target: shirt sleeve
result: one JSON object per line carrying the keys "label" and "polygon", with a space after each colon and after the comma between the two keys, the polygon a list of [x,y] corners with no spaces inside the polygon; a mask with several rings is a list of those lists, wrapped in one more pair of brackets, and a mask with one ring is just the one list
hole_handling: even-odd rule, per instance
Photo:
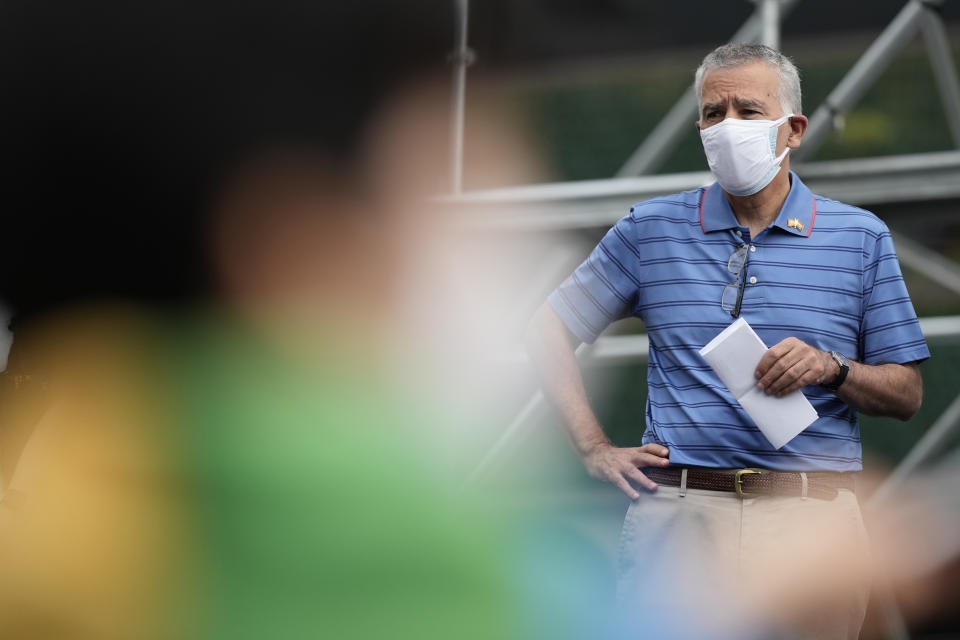
{"label": "shirt sleeve", "polygon": [[588,257],[548,298],[549,303],[571,332],[584,342],[591,343],[614,321],[629,316],[636,306],[641,285],[640,259],[637,243],[630,241],[635,233],[636,224],[627,216],[619,221],[605,236]]}
{"label": "shirt sleeve", "polygon": [[861,361],[868,364],[913,362],[930,358],[930,353],[904,282],[890,233],[884,225],[872,250],[868,253],[864,275],[864,310],[859,339]]}

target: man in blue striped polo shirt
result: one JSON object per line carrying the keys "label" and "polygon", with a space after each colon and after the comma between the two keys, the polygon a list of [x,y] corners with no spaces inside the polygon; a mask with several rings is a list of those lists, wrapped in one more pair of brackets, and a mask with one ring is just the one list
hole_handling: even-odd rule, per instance
{"label": "man in blue striped polo shirt", "polygon": [[[799,147],[808,122],[801,114],[799,73],[789,59],[763,45],[724,45],[708,55],[696,73],[695,86],[700,104],[698,127],[715,181],[711,186],[639,203],[610,230],[590,255],[538,310],[528,333],[528,346],[546,393],[562,415],[575,449],[592,476],[616,484],[632,501],[622,532],[619,594],[633,619],[654,637],[703,637],[695,614],[708,615],[709,593],[723,593],[731,576],[760,576],[764,595],[782,593],[763,579],[775,579],[778,558],[804,556],[797,543],[816,539],[859,567],[867,547],[851,475],[862,468],[857,412],[909,419],[921,406],[922,384],[918,363],[930,356],[903,281],[889,231],[874,214],[813,194],[789,168],[789,150]],[[587,400],[573,350],[581,342],[593,342],[611,322],[631,315],[644,321],[650,341],[646,426],[641,447],[617,447],[607,439]],[[697,351],[739,316],[745,318],[769,348],[755,371],[758,389],[778,397],[801,389],[820,417],[781,449],[773,448]],[[807,617],[802,631],[818,638],[857,638],[865,609],[868,583],[857,579],[833,599],[834,606]],[[768,603],[773,614],[754,625],[775,625],[800,615],[803,597]],[[679,566],[698,567],[692,580]]]}

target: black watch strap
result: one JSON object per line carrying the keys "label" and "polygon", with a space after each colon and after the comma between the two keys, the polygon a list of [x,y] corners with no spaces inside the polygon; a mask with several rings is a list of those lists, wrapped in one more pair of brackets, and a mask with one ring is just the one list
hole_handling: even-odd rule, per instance
{"label": "black watch strap", "polygon": [[824,383],[820,385],[829,390],[834,391],[838,390],[845,380],[848,374],[850,366],[848,359],[837,351],[830,351],[829,354],[839,367],[839,372],[835,379],[829,383]]}

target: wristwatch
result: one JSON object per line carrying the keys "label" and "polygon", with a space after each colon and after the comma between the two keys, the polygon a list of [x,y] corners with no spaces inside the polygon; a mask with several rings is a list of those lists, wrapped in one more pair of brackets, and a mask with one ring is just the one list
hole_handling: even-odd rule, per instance
{"label": "wristwatch", "polygon": [[848,374],[850,366],[849,361],[845,356],[836,351],[830,351],[829,354],[839,367],[839,372],[835,379],[829,383],[822,383],[821,386],[832,391],[836,391],[842,384],[845,380]]}

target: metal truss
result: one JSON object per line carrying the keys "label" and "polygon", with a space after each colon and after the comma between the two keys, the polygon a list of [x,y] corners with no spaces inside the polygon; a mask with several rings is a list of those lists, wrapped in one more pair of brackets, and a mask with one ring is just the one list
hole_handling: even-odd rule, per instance
{"label": "metal truss", "polygon": [[[529,185],[470,192],[457,197],[442,197],[437,201],[450,205],[454,214],[463,215],[466,224],[506,230],[570,230],[609,227],[626,214],[633,204],[655,197],[697,188],[714,182],[708,170],[673,174]],[[960,198],[960,150],[930,153],[797,164],[796,170],[815,193],[862,207],[888,203]]]}
{"label": "metal truss", "polygon": [[872,44],[814,113],[804,136],[803,144],[794,156],[800,159],[811,156],[830,134],[842,126],[842,117],[858,103],[890,63],[919,32],[923,34],[955,146],[960,149],[960,85],[941,17],[937,10],[944,0],[911,0]]}
{"label": "metal truss", "polygon": [[[829,135],[843,126],[843,116],[854,107],[896,56],[919,32],[923,35],[955,147],[960,148],[960,85],[941,17],[937,10],[944,0],[911,0],[866,51],[812,116],[802,146],[794,155],[799,159],[811,157]],[[618,177],[635,176],[654,172],[663,164],[681,136],[686,133],[691,122],[697,118],[697,99],[691,86],[683,94],[617,173]],[[758,8],[729,41],[734,42],[764,42],[776,47],[780,35],[775,28],[796,4],[796,0],[764,0],[758,2]]]}

